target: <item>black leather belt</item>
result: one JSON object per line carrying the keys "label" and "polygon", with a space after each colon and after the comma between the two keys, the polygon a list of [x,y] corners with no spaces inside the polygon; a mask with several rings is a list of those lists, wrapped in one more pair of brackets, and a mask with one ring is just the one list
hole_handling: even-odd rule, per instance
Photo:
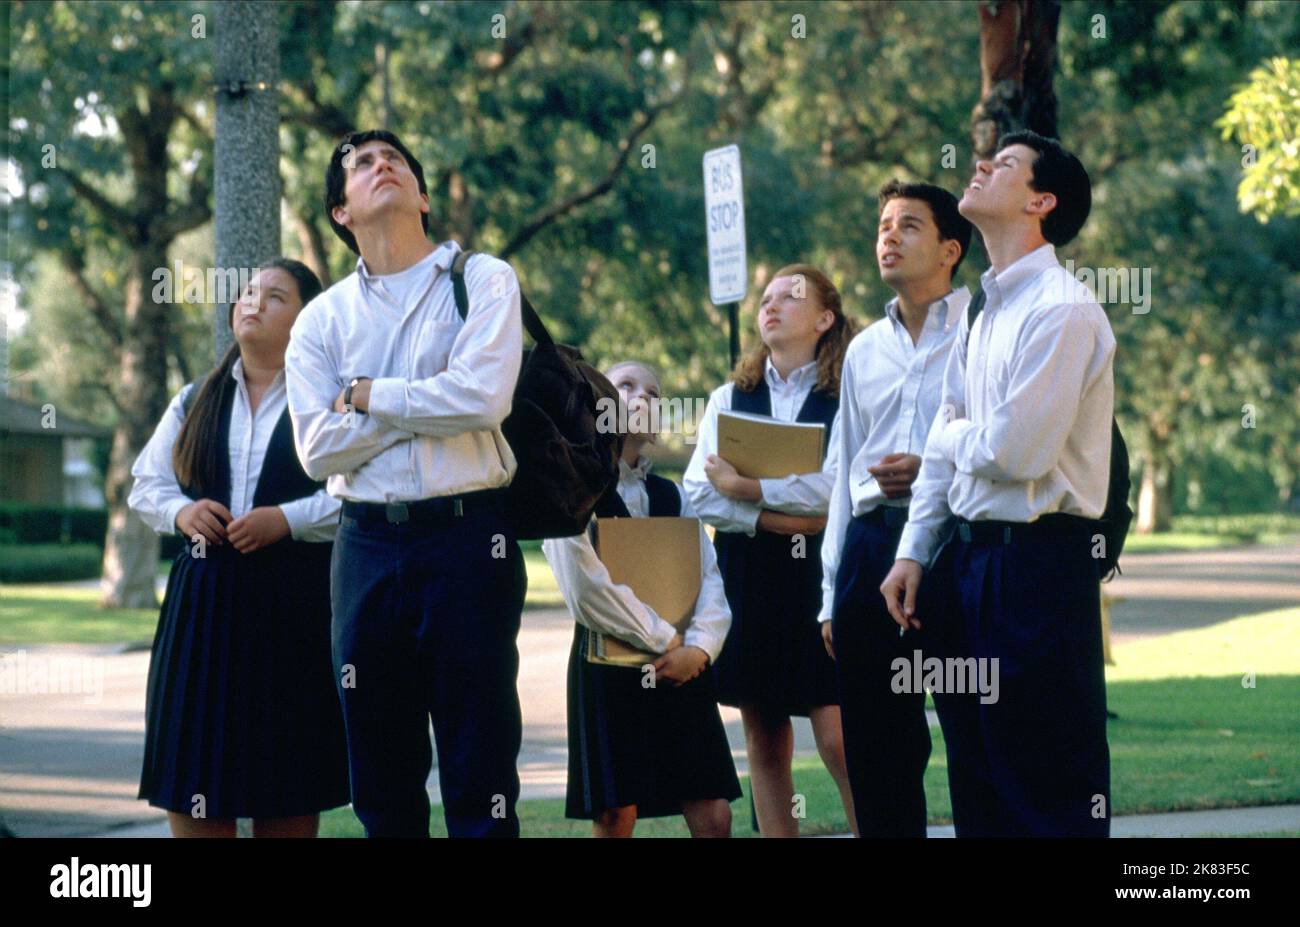
{"label": "black leather belt", "polygon": [[1011,543],[1012,539],[1021,540],[1046,537],[1058,537],[1089,530],[1098,530],[1099,522],[1081,516],[1062,513],[1054,513],[1042,516],[1033,522],[1026,523],[1002,521],[971,521],[957,519],[957,535],[964,543],[980,545],[1002,545]]}
{"label": "black leather belt", "polygon": [[413,501],[389,503],[373,503],[344,500],[342,504],[342,516],[366,523],[398,524],[446,521],[479,511],[504,511],[506,490],[497,488],[450,496],[437,497]]}
{"label": "black leather belt", "polygon": [[879,503],[875,508],[857,517],[866,523],[881,525],[891,528],[900,528],[907,523],[909,509],[905,506],[890,506]]}

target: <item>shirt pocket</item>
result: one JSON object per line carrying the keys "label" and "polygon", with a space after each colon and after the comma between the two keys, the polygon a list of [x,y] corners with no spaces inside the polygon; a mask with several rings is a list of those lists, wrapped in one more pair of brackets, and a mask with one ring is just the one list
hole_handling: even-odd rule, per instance
{"label": "shirt pocket", "polygon": [[447,369],[452,346],[462,327],[458,322],[430,321],[424,323],[420,328],[413,349],[412,378],[429,378]]}

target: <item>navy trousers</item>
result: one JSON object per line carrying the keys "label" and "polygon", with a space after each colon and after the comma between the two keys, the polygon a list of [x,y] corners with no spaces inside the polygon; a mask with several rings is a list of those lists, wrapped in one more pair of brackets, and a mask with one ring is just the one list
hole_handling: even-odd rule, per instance
{"label": "navy trousers", "polygon": [[520,788],[516,765],[523,730],[517,691],[518,654],[516,644],[526,584],[523,558],[503,509],[480,507],[434,521],[387,522],[343,517],[334,547],[331,576],[333,656],[347,735],[353,806],[369,837],[427,837],[430,807],[426,786],[432,760],[428,726],[432,720],[446,825],[451,836],[519,836],[515,807]]}
{"label": "navy trousers", "polygon": [[1096,561],[1092,556],[1093,522],[1054,515],[1051,527],[981,523],[962,527],[950,543],[959,621],[952,629],[961,640],[955,646],[977,660],[997,660],[998,698],[986,704],[977,694],[947,697],[938,707],[948,753],[955,828],[958,836],[1108,836],[1111,807],[1099,587]]}
{"label": "navy trousers", "polygon": [[950,585],[936,572],[928,570],[918,594],[918,615],[924,627],[903,633],[889,614],[879,588],[893,564],[907,510],[880,507],[849,522],[837,572],[832,631],[840,693],[845,755],[859,832],[861,837],[925,837],[927,822],[924,775],[932,747],[923,689],[896,692],[897,660],[905,660],[909,668],[919,650],[924,658],[941,655],[943,621],[951,607],[945,595]]}

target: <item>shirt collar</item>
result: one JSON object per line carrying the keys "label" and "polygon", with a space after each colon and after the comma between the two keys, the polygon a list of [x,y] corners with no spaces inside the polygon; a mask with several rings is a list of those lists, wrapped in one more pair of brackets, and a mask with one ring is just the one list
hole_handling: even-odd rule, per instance
{"label": "shirt collar", "polygon": [[[452,239],[435,248],[432,253],[435,272],[449,270],[456,256],[462,249],[459,244]],[[368,287],[373,287],[380,276],[370,272],[365,263],[364,259],[359,256],[356,265],[356,272],[360,281]]]}
{"label": "shirt collar", "polygon": [[[242,389],[247,390],[247,384],[244,373],[244,366],[242,362],[242,357],[238,357],[232,366],[230,375]],[[282,368],[272,380],[269,388],[273,389],[284,380],[285,373]]]}
{"label": "shirt collar", "polygon": [[997,296],[996,302],[1004,303],[1010,300],[1030,281],[1049,268],[1060,266],[1053,244],[1047,243],[1024,255],[1000,273],[995,273],[991,266],[981,277],[981,285],[992,303],[996,300],[992,297]]}
{"label": "shirt collar", "polygon": [[643,481],[651,468],[653,462],[644,455],[639,455],[634,465],[630,465],[620,457],[619,464],[620,481],[632,478]]}
{"label": "shirt collar", "polygon": [[802,385],[810,376],[815,377],[817,365],[816,359],[793,370],[787,379],[782,380],[769,355],[765,361],[765,379],[771,389],[789,385]]}
{"label": "shirt collar", "polygon": [[[924,328],[940,328],[947,329],[951,310],[954,305],[958,304],[963,296],[969,301],[969,292],[964,286],[951,291],[947,294],[929,305]],[[898,309],[899,300],[897,295],[887,303],[885,310],[887,315],[897,327],[903,325]]]}

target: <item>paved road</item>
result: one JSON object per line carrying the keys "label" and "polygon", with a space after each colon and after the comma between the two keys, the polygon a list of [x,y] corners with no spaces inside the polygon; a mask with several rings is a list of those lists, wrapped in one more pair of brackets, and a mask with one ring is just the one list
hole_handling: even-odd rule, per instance
{"label": "paved road", "polygon": [[[141,824],[158,830],[163,815],[135,798],[142,753],[144,695],[149,653],[141,650],[123,652],[122,646],[53,645],[25,648],[29,666],[71,660],[92,669],[86,678],[103,680],[86,694],[0,695],[0,811],[9,827],[20,835],[89,835],[114,831],[135,833]],[[1300,548],[1296,546],[1124,557],[1124,573],[1109,588],[1123,599],[1113,612],[1116,642],[1210,624],[1244,614],[1300,603]],[[565,667],[573,628],[566,613],[557,609],[526,611],[520,638],[521,668],[519,682],[525,729],[520,769],[524,798],[563,796],[567,764],[565,732]],[[746,772],[743,737],[737,711],[722,709],[739,772]],[[796,750],[799,755],[816,755],[807,721],[796,721]],[[433,800],[438,801],[436,770],[429,783]]]}
{"label": "paved road", "polygon": [[1112,639],[1114,643],[1175,631],[1212,625],[1238,616],[1300,605],[1300,543],[1288,545],[1250,546],[1221,550],[1161,554],[1125,555],[1121,563],[1124,573],[1105,586],[1107,592],[1121,599],[1112,609]]}

